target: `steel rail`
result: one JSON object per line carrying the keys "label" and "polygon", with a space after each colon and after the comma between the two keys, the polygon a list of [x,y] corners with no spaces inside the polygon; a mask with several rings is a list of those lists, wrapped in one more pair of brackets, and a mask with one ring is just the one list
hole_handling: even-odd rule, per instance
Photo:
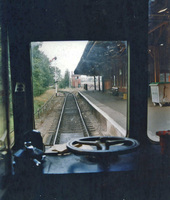
{"label": "steel rail", "polygon": [[59,120],[56,131],[55,137],[53,143],[54,146],[55,144],[55,142],[57,138],[59,130],[61,123],[61,121],[62,119],[65,106],[68,94],[67,93],[67,97],[66,95],[62,108],[62,111],[61,111]]}
{"label": "steel rail", "polygon": [[75,104],[76,102],[76,106],[78,110],[78,111],[81,121],[82,124],[85,131],[86,136],[89,136],[89,133],[87,127],[83,118],[81,112],[80,108],[74,94],[70,93],[69,92],[65,98],[62,108],[62,111],[61,111],[59,120],[56,131],[55,136],[53,141],[53,145],[57,144],[56,143],[56,142],[58,135],[62,120],[64,113],[65,105],[69,94],[72,94],[74,98]]}
{"label": "steel rail", "polygon": [[89,134],[89,133],[86,125],[82,115],[81,112],[80,108],[77,101],[75,97],[75,95],[73,95],[78,109],[81,120],[84,128],[88,138]]}

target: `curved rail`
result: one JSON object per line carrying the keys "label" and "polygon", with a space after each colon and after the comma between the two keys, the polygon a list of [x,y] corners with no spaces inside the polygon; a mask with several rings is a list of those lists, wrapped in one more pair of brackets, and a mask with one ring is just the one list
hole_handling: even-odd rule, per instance
{"label": "curved rail", "polygon": [[[71,134],[70,130],[73,129],[72,131],[74,131],[74,129],[76,127],[78,127],[81,131],[78,133],[75,132],[75,134],[83,134],[85,136],[89,136],[89,132],[88,131],[85,123],[83,118],[77,101],[75,95],[71,93],[67,93],[67,94],[64,101],[62,109],[59,120],[57,127],[56,132],[53,143],[53,145],[55,145],[58,139],[62,134],[66,133]],[[71,124],[72,119],[75,115],[78,120],[78,122],[74,124],[76,126],[73,128],[69,126],[67,130],[66,125],[69,121]],[[67,105],[71,102],[68,101],[69,98],[67,97],[71,97],[72,94],[73,98],[74,99],[71,99],[72,103],[71,105]],[[73,114],[71,113],[70,115],[70,112],[68,117],[68,110],[70,110],[74,113]],[[63,122],[64,115],[66,119],[67,116],[67,121]],[[62,131],[62,127],[64,127],[64,132]],[[74,138],[74,133],[72,133],[73,135]],[[81,127],[80,125],[79,123],[81,123]],[[76,106],[73,105],[75,104]]]}

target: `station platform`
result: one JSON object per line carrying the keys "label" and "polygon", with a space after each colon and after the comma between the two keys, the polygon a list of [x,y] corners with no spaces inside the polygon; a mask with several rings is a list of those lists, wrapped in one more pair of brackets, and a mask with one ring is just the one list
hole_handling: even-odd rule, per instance
{"label": "station platform", "polygon": [[[126,126],[127,106],[127,100],[123,99],[122,97],[114,96],[110,94],[106,93],[104,93],[101,91],[88,91],[84,90],[79,92],[81,94],[86,98],[90,104],[108,119],[109,119],[112,124],[113,124],[120,134],[120,136],[125,136],[126,134]],[[147,133],[149,138],[155,142],[159,142],[159,137],[155,135],[157,131],[168,130],[170,130],[170,105],[164,105],[163,107],[159,107],[159,105],[155,106],[152,103],[150,98],[148,98],[148,128]]]}
{"label": "station platform", "polygon": [[[114,96],[110,94],[97,91],[82,91],[78,93],[89,102],[88,103],[99,113],[103,116],[106,121],[107,125],[107,132],[108,135],[110,131],[111,133],[111,135],[119,136],[123,136],[123,138],[126,134],[126,120],[127,104],[127,100],[125,100],[120,97]],[[111,126],[111,128],[108,127],[109,126]]]}

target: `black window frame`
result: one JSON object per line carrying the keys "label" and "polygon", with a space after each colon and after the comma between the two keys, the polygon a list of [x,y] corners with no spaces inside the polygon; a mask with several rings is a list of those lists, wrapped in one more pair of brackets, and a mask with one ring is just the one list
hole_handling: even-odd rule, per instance
{"label": "black window frame", "polygon": [[[52,41],[85,40],[111,40],[124,40],[128,41],[128,56],[129,54],[128,65],[130,66],[128,76],[128,110],[127,133],[128,137],[137,139],[141,144],[145,144],[148,142],[147,133],[147,90],[148,86],[147,63],[148,35],[148,1],[136,2],[136,0],[126,1],[114,1],[106,0],[100,4],[97,2],[77,1],[75,0],[75,9],[72,9],[71,3],[67,2],[67,7],[63,1],[59,1],[57,5],[55,1],[46,2],[42,0],[40,5],[38,1],[30,1],[23,4],[19,1],[9,2],[10,17],[9,28],[10,54],[12,69],[11,67],[14,101],[16,105],[20,102],[14,93],[14,86],[17,81],[26,81],[25,104],[25,112],[27,112],[27,117],[24,116],[24,112],[19,115],[23,115],[22,122],[22,127],[20,126],[21,122],[18,121],[18,107],[14,106],[15,138],[16,142],[20,143],[17,148],[22,146],[24,132],[34,127],[33,110],[33,101],[31,75],[30,49],[29,44],[34,41]],[[20,46],[18,52],[14,51],[18,48],[17,42]],[[44,16],[44,6],[46,6],[46,11]],[[24,17],[20,17],[25,13],[28,13]],[[100,12],[102,8],[106,12]],[[63,18],[63,10],[66,10]],[[25,65],[24,72],[22,66]],[[77,13],[73,11],[77,9]],[[23,77],[19,75],[23,73]],[[88,7],[88,9],[83,8]]]}

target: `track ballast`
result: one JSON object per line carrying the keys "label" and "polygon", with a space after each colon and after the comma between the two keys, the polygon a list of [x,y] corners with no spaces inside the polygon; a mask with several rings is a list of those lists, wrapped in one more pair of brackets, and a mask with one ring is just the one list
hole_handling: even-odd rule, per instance
{"label": "track ballast", "polygon": [[89,136],[89,134],[81,113],[81,112],[74,94],[68,92],[65,98],[65,99],[60,117],[60,118],[56,132],[53,145],[54,144],[60,144],[68,142],[71,139],[78,138],[82,137]]}

